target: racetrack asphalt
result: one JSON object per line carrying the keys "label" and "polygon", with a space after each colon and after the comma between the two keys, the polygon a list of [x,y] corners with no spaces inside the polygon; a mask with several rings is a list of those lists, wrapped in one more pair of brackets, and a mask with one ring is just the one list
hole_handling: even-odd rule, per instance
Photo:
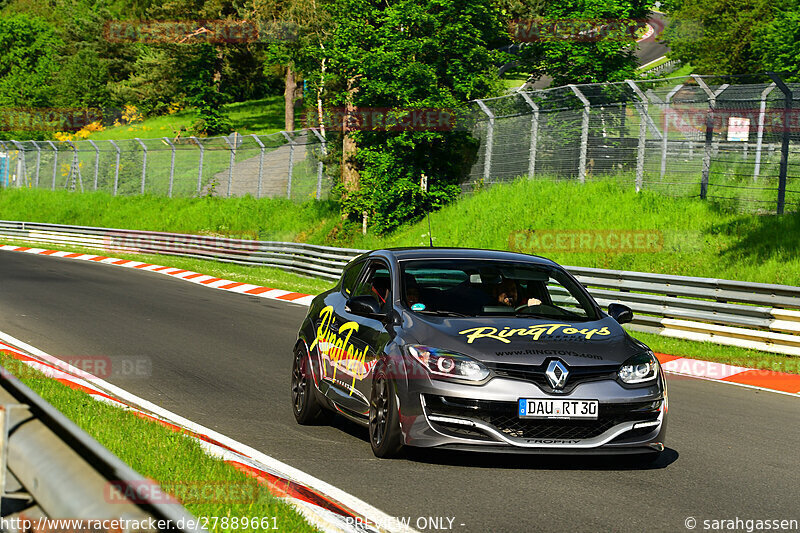
{"label": "racetrack asphalt", "polygon": [[295,424],[289,401],[291,349],[306,306],[222,292],[153,273],[65,259],[0,251],[0,330],[65,360],[107,356],[115,369],[132,360],[148,359],[151,371],[139,376],[100,376],[134,394],[246,444],[332,484],[394,516],[409,517],[413,528],[431,530],[427,517],[452,517],[454,531],[686,531],[685,519],[694,517],[702,531],[704,519],[799,519],[800,471],[797,448],[800,437],[800,405],[798,398],[714,382],[670,376],[670,413],[666,454],[653,466],[640,466],[624,458],[476,454],[417,451],[402,459],[378,460],[372,455],[364,429],[338,419],[330,426],[302,427]]}

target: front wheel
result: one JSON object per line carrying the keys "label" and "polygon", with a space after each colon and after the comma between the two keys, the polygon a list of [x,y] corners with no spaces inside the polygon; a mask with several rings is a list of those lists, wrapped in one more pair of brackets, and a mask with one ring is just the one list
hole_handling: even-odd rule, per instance
{"label": "front wheel", "polygon": [[399,412],[393,383],[387,376],[385,370],[381,369],[375,375],[372,388],[369,413],[369,430],[370,442],[374,455],[381,458],[386,458],[398,455],[403,446],[399,420]]}
{"label": "front wheel", "polygon": [[324,409],[314,393],[312,381],[313,377],[306,351],[303,346],[298,346],[295,350],[291,381],[291,397],[294,415],[298,423],[302,425],[312,424],[320,421],[323,417]]}

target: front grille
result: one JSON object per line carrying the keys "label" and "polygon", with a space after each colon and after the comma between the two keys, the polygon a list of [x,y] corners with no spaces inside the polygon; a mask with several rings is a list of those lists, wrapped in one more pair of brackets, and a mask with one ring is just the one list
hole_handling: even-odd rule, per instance
{"label": "front grille", "polygon": [[[535,384],[547,392],[554,392],[547,379],[545,373],[550,360],[548,359],[540,365],[533,365],[510,363],[485,363],[496,376],[521,380]],[[563,389],[559,389],[557,393],[570,393],[578,384],[615,378],[620,365],[603,365],[587,367],[570,366],[568,379]]]}
{"label": "front grille", "polygon": [[[512,438],[533,439],[588,439],[596,437],[618,424],[631,421],[652,421],[658,418],[661,401],[618,404],[600,404],[597,420],[524,419],[517,416],[518,406],[516,402],[508,402],[464,399],[424,394],[427,415],[438,415],[481,422]],[[433,422],[438,426],[445,426],[449,433],[475,439],[475,434],[480,432],[479,428],[439,422]]]}

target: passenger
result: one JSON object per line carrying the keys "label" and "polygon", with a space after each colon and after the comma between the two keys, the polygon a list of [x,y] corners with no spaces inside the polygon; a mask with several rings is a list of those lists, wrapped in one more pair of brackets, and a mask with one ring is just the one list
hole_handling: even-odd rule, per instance
{"label": "passenger", "polygon": [[[495,289],[495,296],[496,300],[499,304],[515,308],[519,307],[521,305],[518,290],[517,283],[511,279],[505,278]],[[536,298],[529,298],[526,305],[531,306],[540,305],[541,301]]]}

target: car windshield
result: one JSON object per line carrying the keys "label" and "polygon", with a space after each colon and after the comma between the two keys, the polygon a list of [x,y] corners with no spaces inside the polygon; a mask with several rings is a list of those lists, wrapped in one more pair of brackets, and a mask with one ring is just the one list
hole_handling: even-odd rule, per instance
{"label": "car windshield", "polygon": [[590,297],[561,269],[546,265],[496,260],[433,259],[401,261],[403,293],[402,302],[413,311],[425,314],[448,316],[528,316],[564,320],[595,320],[599,318]]}

